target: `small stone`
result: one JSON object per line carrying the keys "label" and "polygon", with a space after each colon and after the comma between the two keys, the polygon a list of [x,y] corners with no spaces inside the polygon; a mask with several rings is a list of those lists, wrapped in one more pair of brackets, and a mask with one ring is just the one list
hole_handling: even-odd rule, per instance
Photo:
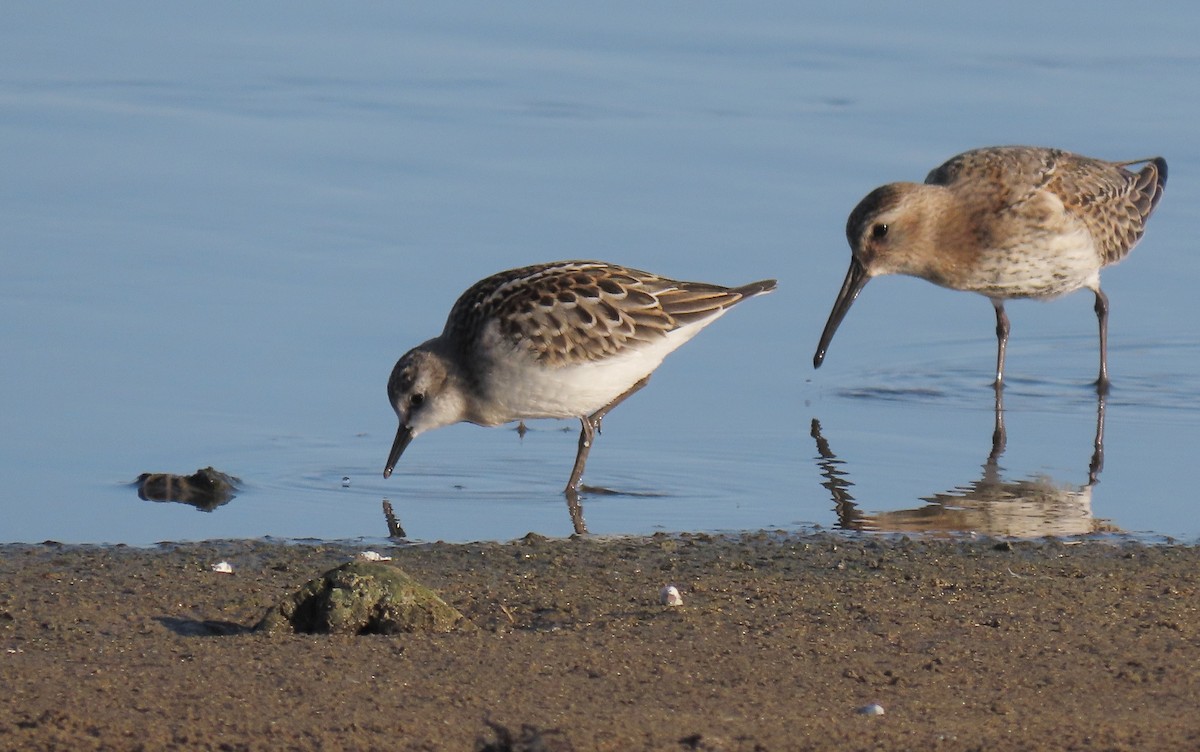
{"label": "small stone", "polygon": [[666,585],[661,588],[659,593],[660,603],[665,606],[672,607],[683,606],[683,600],[679,590],[673,585]]}
{"label": "small stone", "polygon": [[864,715],[879,716],[885,714],[885,709],[879,703],[870,703],[857,709],[856,712]]}

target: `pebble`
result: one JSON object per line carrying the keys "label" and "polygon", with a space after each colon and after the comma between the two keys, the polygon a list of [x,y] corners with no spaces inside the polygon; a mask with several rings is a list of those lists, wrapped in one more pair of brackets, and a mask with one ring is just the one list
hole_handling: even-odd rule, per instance
{"label": "pebble", "polygon": [[683,599],[678,589],[673,585],[666,585],[661,588],[659,593],[660,603],[665,606],[674,607],[683,605]]}

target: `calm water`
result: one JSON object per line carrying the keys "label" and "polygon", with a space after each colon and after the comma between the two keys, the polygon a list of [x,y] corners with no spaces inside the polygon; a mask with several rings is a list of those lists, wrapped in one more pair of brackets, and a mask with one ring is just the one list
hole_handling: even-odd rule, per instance
{"label": "calm water", "polygon": [[[584,499],[587,527],[597,533],[847,526],[889,530],[942,529],[1033,535],[1104,529],[1196,539],[1200,525],[1190,473],[1200,435],[1200,337],[1195,326],[1197,143],[1200,7],[1093,2],[1083,16],[1043,3],[965,9],[954,3],[804,9],[793,3],[512,7],[484,2],[422,8],[217,4],[184,10],[157,4],[8,4],[0,31],[0,474],[0,541],[128,542],[225,537],[379,538],[387,534],[380,502],[388,498],[411,539],[469,540],[572,531],[561,492],[575,449],[577,424],[538,422],[522,440],[512,430],[457,426],[420,437],[388,482],[380,474],[395,427],[383,386],[400,353],[439,331],[455,296],[481,276],[517,265],[566,258],[601,258],[679,277],[733,284],[777,276],[779,292],[741,306],[666,361],[649,387],[607,418],[584,479],[630,493]],[[820,372],[810,358],[849,259],[842,228],[849,209],[876,184],[912,179],[964,148],[998,143],[1050,144],[1105,158],[1168,157],[1171,182],[1142,246],[1103,279],[1112,303],[1109,362],[1115,388],[1104,407],[1104,467],[1089,481],[1097,426],[1095,319],[1087,292],[1048,304],[1013,303],[1004,453],[993,459],[993,312],[986,300],[898,277],[872,282],[845,321]],[[244,480],[237,499],[211,512],[139,499],[131,483],[141,472],[189,472],[210,464]]]}

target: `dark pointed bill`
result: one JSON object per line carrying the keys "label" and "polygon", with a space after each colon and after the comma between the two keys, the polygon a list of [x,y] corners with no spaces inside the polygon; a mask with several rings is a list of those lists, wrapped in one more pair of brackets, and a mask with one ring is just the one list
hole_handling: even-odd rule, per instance
{"label": "dark pointed bill", "polygon": [[413,436],[411,428],[402,423],[398,429],[396,437],[389,453],[387,463],[382,474],[384,478],[389,478],[393,471],[395,466],[404,450],[412,440]]}
{"label": "dark pointed bill", "polygon": [[849,269],[823,332],[813,360],[814,368],[819,368],[824,360],[827,349],[838,327],[854,301],[870,278],[867,274],[864,266],[856,259],[852,258]]}

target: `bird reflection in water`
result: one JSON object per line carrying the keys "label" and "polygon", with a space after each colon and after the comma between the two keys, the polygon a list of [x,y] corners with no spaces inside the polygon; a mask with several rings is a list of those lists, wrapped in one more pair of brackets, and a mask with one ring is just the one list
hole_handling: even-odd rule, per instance
{"label": "bird reflection in water", "polygon": [[1021,537],[1064,536],[1117,531],[1111,524],[1093,517],[1091,506],[1093,488],[1102,469],[1105,402],[1103,395],[1098,398],[1095,439],[1086,483],[1082,485],[1061,483],[1047,476],[1040,475],[1018,480],[1004,479],[999,461],[1007,444],[1002,391],[996,390],[992,447],[983,466],[983,476],[969,484],[922,499],[926,504],[918,508],[872,513],[863,511],[850,492],[853,485],[845,468],[845,461],[837,457],[822,434],[819,420],[813,419],[811,429],[818,453],[817,463],[825,480],[822,484],[832,495],[840,528],[881,532],[973,532],[989,535]]}

